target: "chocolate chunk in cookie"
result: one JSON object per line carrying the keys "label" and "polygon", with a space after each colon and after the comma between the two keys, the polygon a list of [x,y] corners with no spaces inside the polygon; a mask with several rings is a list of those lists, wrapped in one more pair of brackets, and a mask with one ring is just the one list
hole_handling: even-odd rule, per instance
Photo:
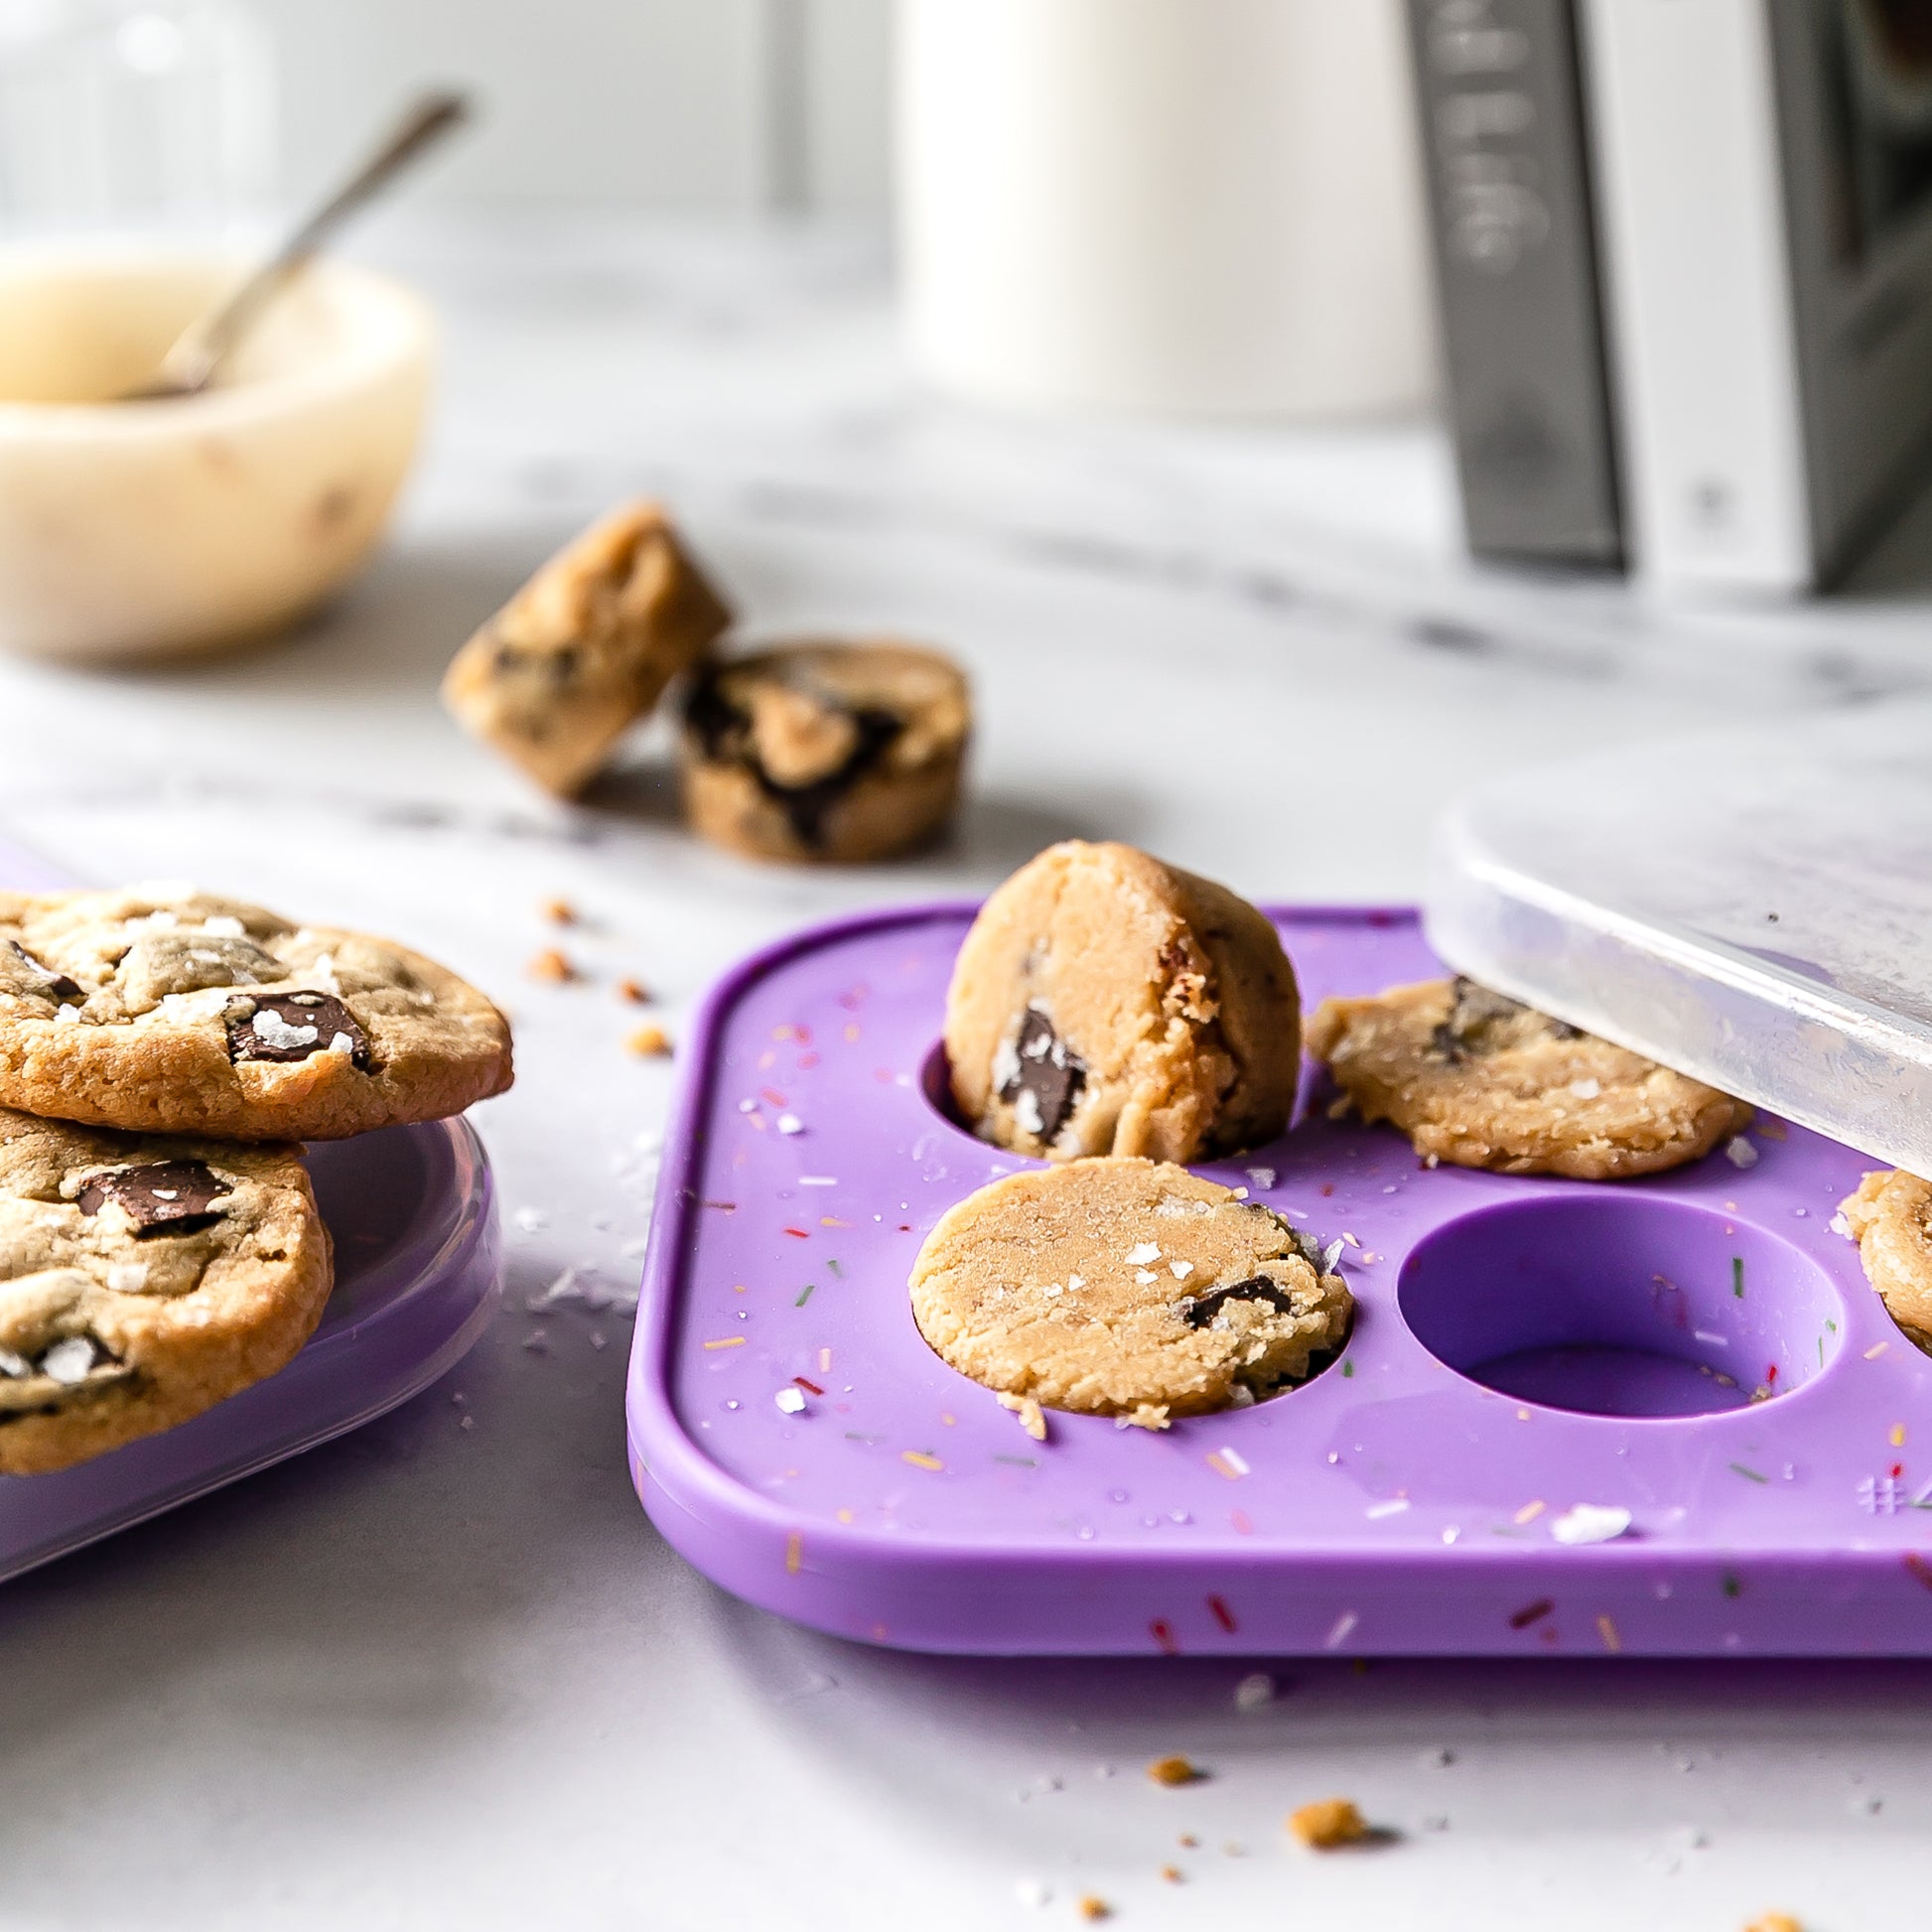
{"label": "chocolate chunk in cookie", "polygon": [[213,1204],[227,1194],[229,1187],[201,1161],[169,1161],[105,1172],[88,1176],[75,1197],[82,1215],[93,1216],[110,1203],[126,1213],[138,1238],[157,1231],[184,1234],[209,1225],[217,1218]]}
{"label": "chocolate chunk in cookie", "polygon": [[682,545],[659,504],[636,501],[612,512],[549,560],[499,613],[480,628],[452,661],[443,684],[443,703],[460,722],[558,796],[575,796],[591,781],[623,732],[654,707],[670,679],[697,663],[729,624],[731,613]]}
{"label": "chocolate chunk in cookie", "polygon": [[322,1052],[342,1053],[364,1072],[370,1070],[372,1062],[368,1037],[341,999],[313,991],[230,1002],[224,1016],[231,1060],[293,1063]]}
{"label": "chocolate chunk in cookie", "polygon": [[[503,1017],[479,992],[438,965],[391,942],[338,929],[298,927],[262,908],[170,887],[121,893],[0,894],[0,1103],[52,1117],[131,1130],[204,1134],[236,1140],[337,1138],[395,1123],[453,1114],[510,1084],[510,1042]],[[22,958],[39,970],[28,980]]]}
{"label": "chocolate chunk in cookie", "polygon": [[1604,1179],[1660,1172],[1700,1158],[1749,1123],[1751,1109],[1711,1087],[1462,978],[1394,988],[1374,997],[1325,1000],[1309,1022],[1309,1046],[1369,1123],[1386,1119],[1402,1130],[1425,1159],[1501,1172]]}
{"label": "chocolate chunk in cookie", "polygon": [[1299,1003],[1294,973],[1271,922],[1232,893],[1124,845],[1069,842],[1049,848],[1006,882],[986,902],[962,945],[948,994],[944,1034],[956,1105],[980,1136],[1015,1151],[1054,1159],[1100,1154],[1143,1155],[1178,1162],[1258,1144],[1282,1130],[1291,1112],[1299,1069]]}
{"label": "chocolate chunk in cookie", "polygon": [[970,723],[967,684],[957,668],[936,652],[883,643],[798,643],[714,665],[697,680],[685,705],[681,768],[687,813],[697,831],[734,850],[764,858],[858,863],[902,853],[928,841],[954,807]]}
{"label": "chocolate chunk in cookie", "polygon": [[320,1318],[332,1282],[330,1244],[296,1148],[112,1135],[0,1109],[0,1475],[52,1471],[184,1421],[278,1369],[300,1348]]}
{"label": "chocolate chunk in cookie", "polygon": [[1085,1082],[1086,1066],[1057,1035],[1050,1020],[1037,1005],[1030,1005],[1024,1014],[1010,1054],[1010,1070],[1005,1070],[997,1089],[998,1097],[1012,1107],[1016,1121],[1025,1132],[1047,1145],[1056,1140]]}
{"label": "chocolate chunk in cookie", "polygon": [[1451,981],[1452,995],[1449,1017],[1432,1031],[1431,1049],[1449,1062],[1458,1065],[1494,1052],[1531,1045],[1541,1039],[1574,1040],[1583,1036],[1580,1029],[1523,1005],[1459,975]]}
{"label": "chocolate chunk in cookie", "polygon": [[922,1246],[908,1282],[915,1318],[928,1344],[953,1367],[1005,1396],[1161,1428],[1173,1417],[1247,1405],[1303,1380],[1345,1340],[1354,1305],[1341,1276],[1309,1260],[1305,1238],[1273,1211],[1172,1165],[1108,1157],[1011,1175],[978,1190],[944,1215]]}
{"label": "chocolate chunk in cookie", "polygon": [[32,956],[18,940],[11,939],[0,945],[0,992],[58,1002],[80,993],[80,987],[68,975],[54,971]]}

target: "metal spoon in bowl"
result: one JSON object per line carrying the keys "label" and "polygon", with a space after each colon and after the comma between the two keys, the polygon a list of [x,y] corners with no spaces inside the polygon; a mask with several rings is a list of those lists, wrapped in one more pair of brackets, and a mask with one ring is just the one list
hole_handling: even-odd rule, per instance
{"label": "metal spoon in bowl", "polygon": [[469,97],[450,90],[427,93],[412,104],[385,140],[338,190],[291,232],[277,250],[214,308],[191,323],[168,349],[155,378],[117,399],[123,401],[151,401],[192,396],[203,391],[275,295],[322,247],[344,220],[381,190],[407,166],[470,116]]}

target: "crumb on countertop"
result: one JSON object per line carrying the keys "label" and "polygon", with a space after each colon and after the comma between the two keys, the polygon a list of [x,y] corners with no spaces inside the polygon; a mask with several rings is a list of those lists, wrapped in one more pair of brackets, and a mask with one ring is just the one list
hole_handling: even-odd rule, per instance
{"label": "crumb on countertop", "polygon": [[1354,1801],[1343,1798],[1330,1798],[1306,1804],[1290,1814],[1287,1823],[1288,1830],[1303,1844],[1313,1850],[1326,1851],[1362,1842],[1369,1836],[1369,1829]]}
{"label": "crumb on countertop", "polygon": [[1156,1783],[1167,1786],[1181,1786],[1198,1781],[1206,1775],[1184,1755],[1175,1754],[1154,1760],[1147,1767],[1148,1776]]}
{"label": "crumb on countertop", "polygon": [[631,1004],[646,1005],[651,1003],[653,997],[649,989],[634,977],[624,977],[618,982],[615,990],[620,999]]}
{"label": "crumb on countertop", "polygon": [[1112,1907],[1104,1900],[1093,1894],[1084,1894],[1077,1900],[1076,1909],[1081,1918],[1088,1921],[1100,1921],[1112,1916]]}
{"label": "crumb on countertop", "polygon": [[1745,1928],[1745,1932],[1804,1932],[1800,1922],[1785,1912],[1774,1911],[1762,1914]]}
{"label": "crumb on countertop", "polygon": [[570,901],[559,897],[547,899],[541,908],[543,916],[552,923],[563,926],[572,925],[578,923],[578,913]]}
{"label": "crumb on countertop", "polygon": [[562,951],[555,948],[548,948],[536,954],[526,968],[527,977],[537,981],[558,984],[576,981],[582,976]]}
{"label": "crumb on countertop", "polygon": [[646,1056],[665,1056],[672,1052],[672,1041],[662,1027],[655,1024],[645,1024],[626,1035],[625,1046],[633,1053]]}

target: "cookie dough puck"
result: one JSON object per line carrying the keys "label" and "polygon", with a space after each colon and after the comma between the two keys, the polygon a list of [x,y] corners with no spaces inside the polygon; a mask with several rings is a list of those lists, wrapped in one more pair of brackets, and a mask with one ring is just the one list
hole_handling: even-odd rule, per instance
{"label": "cookie dough puck", "polygon": [[1932,1184],[1901,1170],[1867,1173],[1857,1191],[1840,1204],[1847,1230],[1858,1243],[1864,1273],[1896,1323],[1917,1346],[1932,1354]]}
{"label": "cookie dough puck", "polygon": [[1170,1418],[1247,1405],[1309,1375],[1312,1355],[1340,1348],[1348,1330],[1353,1299],[1312,1240],[1278,1215],[1176,1166],[1140,1159],[1102,1157],[1015,1174],[983,1187],[948,1211],[924,1242],[908,1281],[914,1317],[926,1341],[949,1365],[993,1390],[1061,1410],[1124,1418],[1143,1427],[1164,1428]]}
{"label": "cookie dough puck", "polygon": [[697,662],[730,622],[730,610],[685,551],[659,504],[637,501],[616,509],[544,564],[507,605],[478,630],[453,659],[442,685],[445,706],[469,731],[512,760],[540,785],[561,797],[574,796],[590,782],[622,733],[654,706],[671,678]]}
{"label": "cookie dough puck", "polygon": [[330,1242],[296,1148],[102,1134],[0,1109],[0,1474],[48,1473],[182,1422],[283,1367],[315,1329],[332,1285]]}
{"label": "cookie dough puck", "polygon": [[334,928],[298,927],[258,906],[161,884],[118,893],[0,894],[0,1103],[42,1116],[139,1132],[186,1133],[243,1141],[336,1139],[392,1124],[445,1117],[510,1085],[510,1035],[503,1017],[479,991],[431,960],[385,940]]}
{"label": "cookie dough puck", "polygon": [[1459,977],[1397,987],[1371,998],[1326,999],[1309,1022],[1309,1047],[1369,1122],[1388,1120],[1403,1131],[1424,1158],[1511,1173],[1552,1173],[1587,1179],[1611,1179],[1659,1172],[1699,1159],[1750,1123],[1751,1108],[1722,1092]]}
{"label": "cookie dough puck", "polygon": [[864,863],[899,855],[930,842],[956,805],[971,719],[967,682],[956,664],[931,649],[882,642],[799,642],[713,665],[693,687],[685,708],[681,760],[684,803],[692,827],[715,843],[751,857],[798,862]]}
{"label": "cookie dough puck", "polygon": [[1180,1162],[1255,1145],[1282,1131],[1292,1111],[1300,1065],[1299,1001],[1294,973],[1271,921],[1228,890],[1121,844],[1068,841],[1044,850],[998,889],[982,907],[959,952],[947,998],[944,1034],[956,1105],[982,1138],[1015,1151],[1052,1160],[1113,1153]]}

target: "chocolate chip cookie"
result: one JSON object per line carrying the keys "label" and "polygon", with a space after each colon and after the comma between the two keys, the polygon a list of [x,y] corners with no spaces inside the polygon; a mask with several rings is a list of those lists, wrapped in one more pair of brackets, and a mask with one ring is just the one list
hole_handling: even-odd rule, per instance
{"label": "chocolate chip cookie", "polygon": [[260,907],[164,886],[121,892],[0,893],[0,1103],[45,1116],[133,1131],[186,1133],[240,1140],[327,1139],[452,1114],[511,1084],[510,1038],[506,1022],[482,994],[434,962],[385,940],[332,928],[298,927]]}
{"label": "chocolate chip cookie", "polygon": [[1334,1268],[1340,1242],[1326,1250],[1268,1208],[1173,1165],[1104,1157],[1011,1175],[978,1190],[947,1212],[923,1243],[909,1281],[913,1314],[926,1341],[948,1364],[995,1391],[1062,1410],[1121,1417],[1146,1428],[1165,1428],[1170,1418],[1243,1406],[1308,1377],[1315,1356],[1341,1347],[1352,1315],[1352,1297]]}
{"label": "chocolate chip cookie", "polygon": [[244,1147],[198,1139],[156,1139],[88,1131],[0,1108],[0,1474],[48,1473],[187,1420],[281,1368],[300,1349],[320,1319],[332,1283],[330,1242],[296,1148],[282,1144]]}
{"label": "chocolate chip cookie", "polygon": [[1866,1277],[1901,1329],[1920,1349],[1932,1354],[1932,1183],[1902,1171],[1880,1171],[1866,1173],[1857,1191],[1840,1205],[1847,1231],[1858,1244]]}
{"label": "chocolate chip cookie", "polygon": [[971,720],[967,682],[957,666],[935,651],[890,642],[808,642],[778,647],[711,666],[694,685],[685,706],[681,763],[685,808],[693,828],[716,843],[750,856],[797,862],[865,863],[908,852],[932,839],[956,803]]}
{"label": "chocolate chip cookie", "polygon": [[672,677],[696,663],[728,625],[732,614],[680,543],[659,504],[639,502],[619,507],[549,560],[504,608],[479,629],[452,661],[443,683],[444,704],[466,728],[510,759],[546,789],[562,797],[575,796],[590,782],[624,730],[653,707]]}
{"label": "chocolate chip cookie", "polygon": [[956,1105],[981,1137],[1018,1152],[1054,1160],[1113,1153],[1181,1162],[1257,1144],[1282,1130],[1293,1106],[1299,1069],[1299,1002],[1295,976],[1274,927],[1260,912],[1224,888],[1165,864],[1127,845],[1070,841],[1048,848],[1001,886],[985,903],[961,947],[948,992],[944,1035]]}
{"label": "chocolate chip cookie", "polygon": [[1324,1000],[1309,1022],[1309,1046],[1369,1123],[1386,1119],[1405,1132],[1425,1159],[1511,1173],[1554,1173],[1582,1179],[1611,1179],[1664,1171],[1699,1159],[1749,1124],[1751,1108],[1717,1090],[1460,977],[1396,987],[1373,997]]}

